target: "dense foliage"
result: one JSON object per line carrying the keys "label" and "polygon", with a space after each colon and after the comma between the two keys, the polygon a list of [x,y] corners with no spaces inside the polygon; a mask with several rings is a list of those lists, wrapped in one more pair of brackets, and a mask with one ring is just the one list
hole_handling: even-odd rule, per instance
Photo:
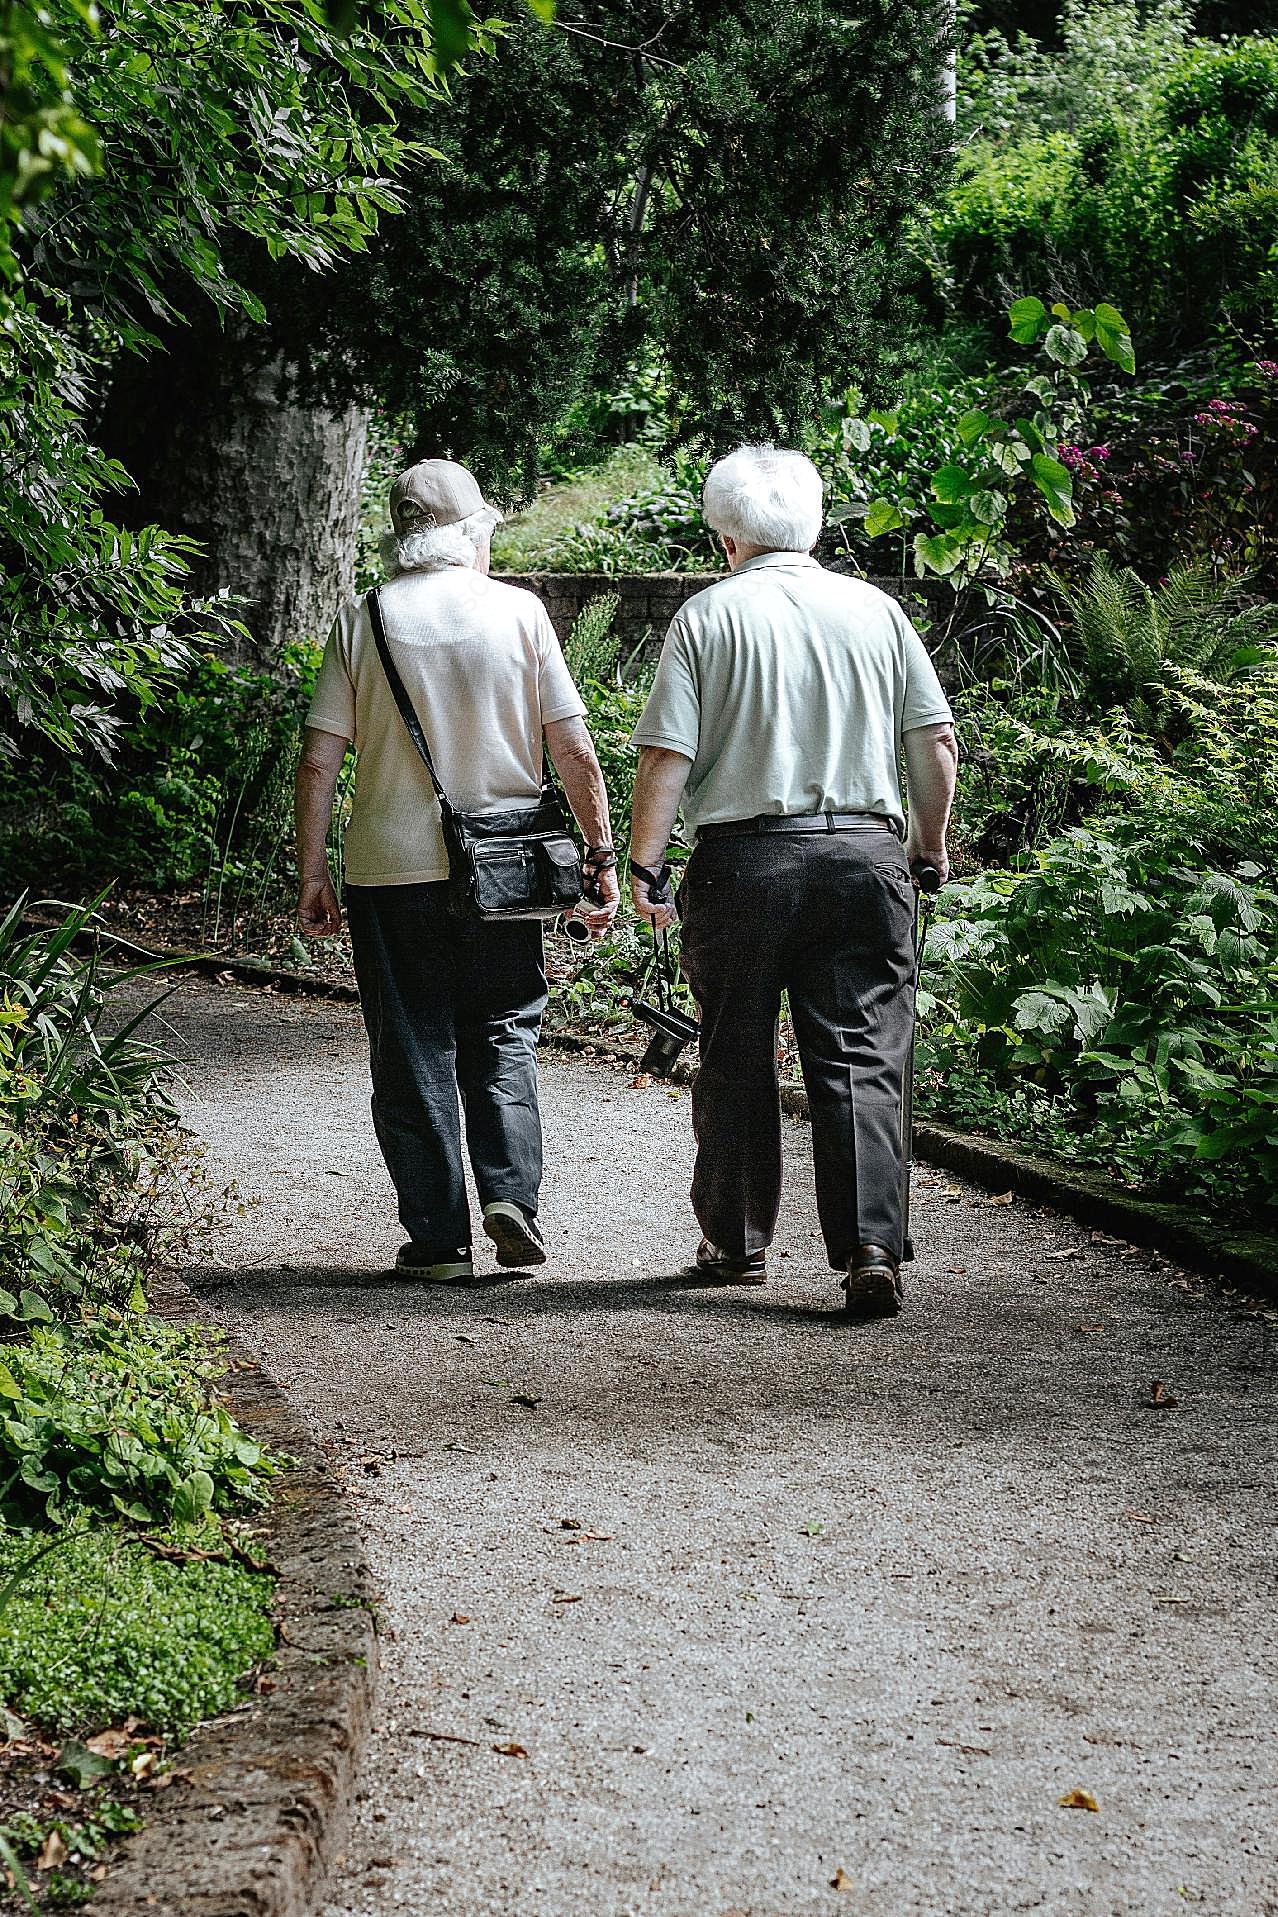
{"label": "dense foliage", "polygon": [[938,111],[947,11],[933,0],[873,0],[853,13],[819,0],[775,8],[756,0],[576,6],[560,5],[552,31],[514,24],[494,60],[477,64],[421,127],[442,161],[419,175],[404,215],[383,224],[366,271],[332,276],[321,289],[277,290],[270,300],[286,355],[308,365],[328,392],[372,391],[409,422],[412,442],[470,459],[491,485],[527,489],[547,443],[606,430],[598,392],[617,389],[630,360],[658,359],[669,385],[663,424],[672,440],[797,433],[815,416],[831,378],[871,377],[901,355],[900,290],[909,266],[899,236],[946,166],[947,131]]}
{"label": "dense foliage", "polygon": [[221,3],[193,8],[183,0],[109,0],[100,8],[57,0],[38,19],[19,6],[7,9],[1,57],[17,111],[6,118],[0,150],[7,289],[0,298],[0,472],[0,752],[34,729],[64,747],[111,747],[122,694],[146,702],[172,683],[190,641],[225,635],[231,609],[186,598],[190,545],[152,525],[128,532],[109,518],[111,497],[129,486],[128,475],[94,445],[93,424],[113,362],[154,349],[157,330],[206,305],[253,326],[265,315],[248,270],[254,257],[293,258],[314,273],[365,247],[380,217],[404,197],[395,177],[415,155],[398,119],[441,93],[428,0],[385,0],[366,24],[342,31],[313,0],[262,0],[250,10]]}
{"label": "dense foliage", "polygon": [[0,1529],[65,1524],[90,1511],[101,1518],[125,1518],[136,1524],[196,1526],[213,1513],[226,1515],[266,1501],[265,1482],[278,1466],[210,1397],[209,1386],[226,1368],[199,1332],[126,1316],[97,1319],[84,1328],[36,1326],[27,1342],[0,1348]]}
{"label": "dense foliage", "polygon": [[[184,1737],[202,1719],[228,1709],[239,1701],[241,1676],[275,1649],[275,1634],[269,1613],[272,1579],[240,1563],[162,1558],[148,1545],[118,1533],[95,1531],[73,1534],[28,1574],[0,1614],[0,1692],[10,1707],[58,1731],[83,1732],[135,1719],[156,1730]],[[0,1535],[0,1580],[12,1576],[30,1554],[23,1540]],[[22,1827],[6,1826],[24,1854]]]}
{"label": "dense foliage", "polygon": [[1109,297],[1139,318],[1142,333],[1155,351],[1210,343],[1227,327],[1261,352],[1278,337],[1278,284],[1273,261],[1278,231],[1278,39],[1254,36],[1221,43],[1193,36],[1193,8],[1176,0],[1142,8],[1133,0],[1066,0],[1063,51],[1047,50],[1023,35],[1013,43],[995,31],[976,38],[961,62],[963,143],[953,185],[932,222],[931,241],[948,298],[972,316],[1000,300],[1047,285],[1071,304]]}
{"label": "dense foliage", "polygon": [[72,910],[51,930],[23,931],[21,899],[0,926],[0,1314],[47,1317],[54,1311],[75,1311],[81,1302],[140,1300],[143,1276],[163,1246],[180,1239],[186,1209],[172,1178],[180,1147],[163,1062],[154,1046],[137,1035],[146,1010],[115,1014],[116,997],[138,976],[134,971],[108,970],[97,953],[77,958],[72,949],[93,921],[90,907]]}

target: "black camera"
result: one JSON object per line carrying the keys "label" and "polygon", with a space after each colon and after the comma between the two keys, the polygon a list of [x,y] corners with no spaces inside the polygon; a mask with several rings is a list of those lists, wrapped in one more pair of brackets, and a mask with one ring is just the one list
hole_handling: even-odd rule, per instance
{"label": "black camera", "polygon": [[670,1077],[681,1052],[701,1035],[698,1022],[670,1005],[650,1004],[639,1001],[632,1006],[635,1015],[652,1028],[653,1033],[641,1061],[640,1070],[658,1077]]}

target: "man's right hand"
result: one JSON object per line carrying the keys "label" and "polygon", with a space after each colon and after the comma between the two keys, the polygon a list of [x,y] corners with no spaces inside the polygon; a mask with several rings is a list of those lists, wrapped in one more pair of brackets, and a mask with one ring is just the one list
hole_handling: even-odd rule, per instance
{"label": "man's right hand", "polygon": [[677,915],[673,900],[655,904],[650,897],[650,888],[648,882],[632,875],[631,881],[632,897],[636,912],[656,930],[666,929],[674,923]]}
{"label": "man's right hand", "polygon": [[947,882],[950,869],[948,854],[944,845],[937,847],[917,846],[907,842],[906,851],[911,873],[914,874],[919,867],[930,866],[938,873],[941,885]]}
{"label": "man's right hand", "polygon": [[303,880],[300,887],[297,914],[299,926],[304,936],[314,938],[336,935],[341,929],[342,913],[330,875],[326,873],[322,879]]}

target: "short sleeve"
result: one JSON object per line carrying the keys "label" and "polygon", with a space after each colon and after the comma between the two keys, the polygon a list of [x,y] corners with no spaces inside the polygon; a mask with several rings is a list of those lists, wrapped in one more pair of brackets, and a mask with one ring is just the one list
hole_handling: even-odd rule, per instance
{"label": "short sleeve", "polygon": [[585,715],[585,708],[550,620],[543,609],[537,622],[537,649],[540,662],[538,688],[542,726],[567,718]]}
{"label": "short sleeve", "polygon": [[929,726],[953,723],[953,714],[932,661],[922,640],[908,619],[901,615],[900,622],[905,664],[905,687],[900,728],[902,733]]}
{"label": "short sleeve", "polygon": [[634,744],[674,751],[695,761],[700,740],[701,718],[698,680],[689,633],[677,617],[667,632],[649,698],[632,736]]}
{"label": "short sleeve", "polygon": [[356,735],[355,691],[350,671],[348,629],[354,608],[348,607],[339,614],[329,635],[306,720],[307,727],[353,740]]}

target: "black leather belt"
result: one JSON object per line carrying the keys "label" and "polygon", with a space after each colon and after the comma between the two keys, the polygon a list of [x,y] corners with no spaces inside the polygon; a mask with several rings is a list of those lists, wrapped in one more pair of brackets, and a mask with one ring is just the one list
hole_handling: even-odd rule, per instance
{"label": "black leather belt", "polygon": [[895,832],[893,821],[881,816],[865,813],[848,814],[824,812],[810,815],[761,815],[748,820],[711,823],[697,828],[697,841],[722,837],[771,833],[807,833],[886,829]]}

